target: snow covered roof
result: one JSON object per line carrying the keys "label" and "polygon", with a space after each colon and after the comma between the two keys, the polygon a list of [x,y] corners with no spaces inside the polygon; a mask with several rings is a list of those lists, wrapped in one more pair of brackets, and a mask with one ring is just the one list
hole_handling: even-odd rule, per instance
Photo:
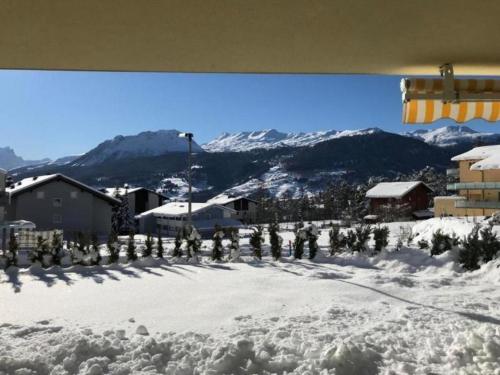
{"label": "snow covered roof", "polygon": [[[160,216],[184,216],[188,214],[188,202],[171,202],[148,211],[141,213],[135,217],[141,217],[149,215]],[[218,204],[210,203],[196,203],[192,202],[192,213],[200,212],[211,207],[216,207],[234,212],[234,210],[230,208]]]}
{"label": "snow covered roof", "polygon": [[470,170],[477,170],[500,169],[500,145],[492,145],[486,146],[476,147],[462,154],[456,156],[452,158],[453,161],[472,160],[478,160],[477,162],[471,165]]}
{"label": "snow covered roof", "polygon": [[238,196],[233,196],[225,194],[221,194],[219,195],[208,200],[207,199],[207,203],[211,203],[223,205],[227,204],[240,199],[245,199],[249,200],[253,202],[257,202],[254,200],[249,198],[242,195]]}
{"label": "snow covered roof", "polygon": [[11,195],[9,196],[14,196],[18,194],[46,183],[57,180],[61,180],[72,185],[79,187],[80,189],[88,191],[88,192],[113,203],[117,203],[118,201],[102,192],[78,181],[64,175],[60,174],[53,174],[49,175],[36,176],[23,179],[15,183],[11,186],[6,188],[6,191]]}
{"label": "snow covered roof", "polygon": [[401,198],[420,184],[424,184],[430,191],[431,189],[421,181],[409,181],[407,182],[381,182],[371,189],[367,191],[366,196],[368,198]]}
{"label": "snow covered roof", "polygon": [[128,188],[121,187],[117,188],[105,188],[101,190],[108,196],[115,197],[116,195],[120,196],[124,196],[127,191],[127,194],[133,193],[140,190],[146,190],[153,193],[158,195],[163,196],[163,195],[155,191],[141,187],[130,187]]}

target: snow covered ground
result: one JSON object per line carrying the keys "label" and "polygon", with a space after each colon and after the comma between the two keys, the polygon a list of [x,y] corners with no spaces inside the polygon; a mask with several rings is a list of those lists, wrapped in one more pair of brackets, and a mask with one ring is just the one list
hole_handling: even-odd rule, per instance
{"label": "snow covered ground", "polygon": [[[500,261],[491,262],[475,272],[462,272],[453,260],[456,254],[448,253],[432,258],[424,250],[405,248],[399,252],[392,251],[398,231],[415,223],[391,223],[391,248],[376,256],[343,254],[333,257],[327,256],[328,231],[323,231],[319,241],[323,251],[314,261],[285,258],[277,262],[267,257],[260,262],[249,257],[248,238],[242,238],[243,263],[211,262],[205,256],[200,264],[189,264],[169,258],[165,260],[141,260],[128,265],[39,269],[33,268],[0,273],[0,374],[156,374],[423,374],[500,374]],[[293,233],[283,232],[285,257]],[[211,243],[207,241],[203,253],[209,254]]]}

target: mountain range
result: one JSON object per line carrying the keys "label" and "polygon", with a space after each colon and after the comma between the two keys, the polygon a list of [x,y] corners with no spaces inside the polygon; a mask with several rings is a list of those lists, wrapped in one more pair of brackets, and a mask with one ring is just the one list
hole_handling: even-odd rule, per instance
{"label": "mountain range", "polygon": [[[377,128],[345,131],[332,131],[304,133],[283,133],[273,130],[225,134],[201,146],[193,142],[193,176],[195,199],[202,200],[223,192],[242,194],[252,194],[264,189],[274,196],[297,196],[305,192],[312,193],[320,191],[335,179],[344,179],[352,182],[363,181],[373,176],[392,178],[430,166],[442,171],[449,166],[451,157],[468,149],[477,142],[498,142],[498,135],[493,133],[478,133],[467,128],[457,131],[456,126],[422,132],[418,130],[404,134],[390,133]],[[158,190],[172,198],[182,197],[186,193],[187,143],[177,130],[164,130],[155,132],[146,132],[133,136],[118,136],[102,143],[83,155],[63,159],[64,163],[46,162],[14,169],[9,172],[16,179],[29,176],[53,173],[63,173],[96,187],[115,187],[126,183]]]}

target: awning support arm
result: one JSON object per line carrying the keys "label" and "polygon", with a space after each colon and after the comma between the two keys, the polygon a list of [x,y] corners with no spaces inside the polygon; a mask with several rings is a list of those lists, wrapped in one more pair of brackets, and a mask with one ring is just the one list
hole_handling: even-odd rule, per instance
{"label": "awning support arm", "polygon": [[442,65],[439,69],[441,77],[443,77],[443,91],[438,93],[423,93],[411,92],[405,91],[403,99],[406,103],[407,102],[413,99],[418,100],[442,100],[443,103],[477,102],[488,101],[500,101],[500,92],[471,92],[463,90],[455,90],[455,81],[453,68],[452,64],[447,63]]}

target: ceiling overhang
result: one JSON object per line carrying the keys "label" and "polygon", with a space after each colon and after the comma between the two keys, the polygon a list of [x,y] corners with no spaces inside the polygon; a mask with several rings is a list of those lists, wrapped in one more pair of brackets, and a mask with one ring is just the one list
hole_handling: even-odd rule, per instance
{"label": "ceiling overhang", "polygon": [[390,0],[203,0],[140,1],[136,0],[3,0],[0,4],[0,68],[17,69],[194,72],[287,73],[356,73],[379,74],[438,74],[438,65],[453,62],[456,74],[500,75],[500,0],[426,0],[412,1]]}

